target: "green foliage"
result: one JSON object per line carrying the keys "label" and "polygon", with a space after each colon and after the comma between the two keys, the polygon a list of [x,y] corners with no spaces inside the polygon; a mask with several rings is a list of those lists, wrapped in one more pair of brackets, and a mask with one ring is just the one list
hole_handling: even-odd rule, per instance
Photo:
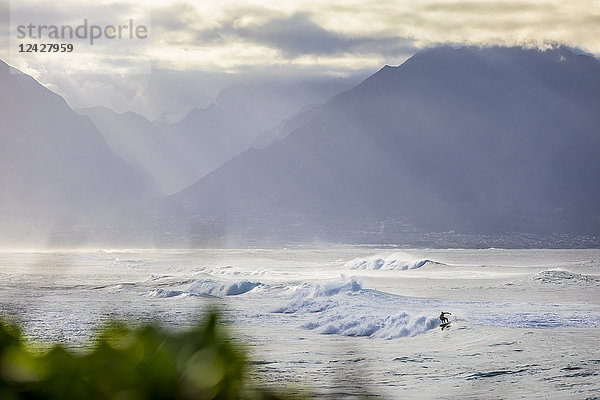
{"label": "green foliage", "polygon": [[177,333],[169,332],[154,324],[133,328],[121,323],[114,323],[102,330],[88,352],[81,354],[70,351],[57,344],[44,354],[35,354],[26,348],[20,329],[0,320],[0,399],[109,399],[122,400],[169,399],[278,399],[291,397],[274,394],[251,384],[247,376],[247,361],[245,353],[231,341],[226,331],[218,323],[217,313],[211,312],[204,321],[188,331]]}

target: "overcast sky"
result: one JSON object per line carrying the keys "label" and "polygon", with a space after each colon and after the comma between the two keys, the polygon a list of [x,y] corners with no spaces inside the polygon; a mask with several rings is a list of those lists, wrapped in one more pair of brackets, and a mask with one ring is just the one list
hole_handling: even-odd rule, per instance
{"label": "overcast sky", "polygon": [[[2,45],[0,58],[32,75],[46,86],[65,97],[73,108],[103,105],[120,112],[132,110],[153,118],[165,112],[176,114],[195,106],[206,106],[221,88],[231,83],[261,80],[293,81],[303,79],[368,75],[386,64],[398,65],[419,49],[439,44],[522,44],[541,47],[557,41],[600,56],[600,0],[566,1],[523,0],[499,2],[438,0],[340,0],[336,1],[304,0],[279,1],[255,0],[186,1],[174,2],[160,0],[120,2],[14,0],[10,8],[7,0],[0,0]],[[80,24],[84,18],[102,25],[122,23],[130,18],[150,26],[150,37],[144,41],[117,44],[104,40],[92,46],[79,43],[72,54],[19,56],[16,52],[14,25],[27,21],[37,24]]]}

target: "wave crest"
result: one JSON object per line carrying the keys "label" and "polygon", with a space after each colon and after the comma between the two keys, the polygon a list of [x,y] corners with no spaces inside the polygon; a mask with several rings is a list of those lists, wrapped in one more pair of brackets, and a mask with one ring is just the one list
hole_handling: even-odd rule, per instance
{"label": "wave crest", "polygon": [[363,290],[361,285],[354,277],[349,280],[339,280],[311,285],[305,283],[292,288],[293,295],[291,301],[273,312],[290,314],[294,313],[311,315],[311,319],[303,324],[303,328],[316,331],[323,334],[338,334],[348,336],[361,336],[389,339],[419,335],[436,327],[439,321],[435,318],[403,312],[393,315],[380,315],[386,313],[368,306],[378,302],[382,294],[367,290]]}
{"label": "wave crest", "polygon": [[338,280],[322,283],[312,284],[304,283],[294,286],[288,289],[293,293],[292,299],[288,304],[275,310],[274,313],[290,313],[303,312],[314,313],[323,311],[331,307],[335,304],[328,297],[346,293],[351,294],[362,290],[362,286],[354,277],[349,280]]}
{"label": "wave crest", "polygon": [[421,259],[411,260],[409,255],[402,253],[396,253],[386,256],[381,256],[377,255],[364,258],[356,258],[345,263],[344,267],[349,269],[378,270],[408,270],[420,268],[429,263],[436,263],[428,259]]}
{"label": "wave crest", "polygon": [[175,290],[151,289],[148,293],[145,294],[149,297],[164,298],[166,298],[184,296],[186,296],[190,294],[183,291]]}
{"label": "wave crest", "polygon": [[265,286],[260,282],[253,282],[245,280],[237,282],[218,283],[212,280],[201,280],[193,283],[187,291],[193,294],[220,296],[231,296],[243,294],[249,292],[258,287]]}
{"label": "wave crest", "polygon": [[373,338],[383,338],[390,339],[415,336],[424,333],[438,326],[439,321],[435,318],[418,315],[413,315],[403,312],[392,316],[382,317],[376,317],[369,314],[357,315],[349,315],[337,313],[325,314],[319,318],[304,325],[304,328],[317,331],[324,334],[339,334],[347,336],[365,336]]}

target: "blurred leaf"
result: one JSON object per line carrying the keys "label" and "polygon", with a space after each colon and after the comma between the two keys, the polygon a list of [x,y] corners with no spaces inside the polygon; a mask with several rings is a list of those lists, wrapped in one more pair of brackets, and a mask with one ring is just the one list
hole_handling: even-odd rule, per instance
{"label": "blurred leaf", "polygon": [[252,384],[247,376],[247,356],[239,346],[234,345],[228,333],[218,322],[218,312],[210,311],[202,323],[184,332],[175,333],[167,331],[154,323],[133,329],[122,322],[113,322],[100,331],[90,350],[83,354],[71,352],[57,344],[44,354],[35,354],[24,347],[19,326],[0,321],[0,399],[109,399],[114,400],[179,399],[280,399],[292,397],[278,395]]}

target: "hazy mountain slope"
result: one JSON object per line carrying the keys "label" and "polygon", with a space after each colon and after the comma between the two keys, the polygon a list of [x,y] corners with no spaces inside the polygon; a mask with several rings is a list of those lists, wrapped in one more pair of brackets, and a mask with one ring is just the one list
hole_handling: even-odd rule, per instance
{"label": "hazy mountain slope", "polygon": [[303,125],[310,121],[311,118],[319,113],[321,105],[311,104],[312,105],[307,105],[295,114],[290,117],[283,120],[276,126],[263,132],[254,139],[251,146],[256,149],[263,149],[274,143],[276,141],[284,138]]}
{"label": "hazy mountain slope", "polygon": [[251,228],[255,232],[290,230],[309,235],[325,230],[337,232],[341,238],[347,228],[375,222],[405,224],[427,229],[455,229],[467,232],[600,232],[600,160],[600,62],[592,57],[577,55],[562,47],[544,52],[519,48],[460,48],[443,47],[418,53],[399,67],[387,66],[354,88],[336,97],[307,122],[287,137],[262,150],[249,150],[171,199],[170,209],[177,209],[178,217],[195,216],[196,221],[216,217],[231,231]]}
{"label": "hazy mountain slope", "polygon": [[80,114],[88,116],[94,123],[113,151],[137,169],[149,185],[161,193],[172,193],[183,187],[187,186],[199,178],[197,165],[200,161],[202,148],[196,152],[198,156],[196,161],[183,155],[194,154],[189,146],[186,152],[181,150],[182,144],[190,144],[184,134],[173,128],[172,125],[160,122],[152,122],[137,114],[130,112],[122,114],[118,114],[104,107],[93,107],[76,111]]}
{"label": "hazy mountain slope", "polygon": [[113,153],[89,119],[74,113],[61,97],[46,89],[32,78],[15,70],[9,71],[9,66],[0,61],[0,120],[2,124],[0,131],[0,224],[16,230],[18,226],[38,223],[45,227],[70,226],[102,222],[103,218],[146,197],[149,193],[141,178],[134,169]]}
{"label": "hazy mountain slope", "polygon": [[324,102],[332,96],[349,87],[349,83],[342,79],[320,82],[307,82],[295,85],[269,84],[236,85],[223,90],[214,103],[204,109],[194,109],[183,119],[177,123],[152,122],[134,113],[117,114],[105,108],[95,107],[77,111],[91,118],[114,151],[141,171],[150,183],[162,193],[170,194],[185,188],[235,156],[248,149],[258,134],[276,125],[284,118],[292,114],[307,103]]}

